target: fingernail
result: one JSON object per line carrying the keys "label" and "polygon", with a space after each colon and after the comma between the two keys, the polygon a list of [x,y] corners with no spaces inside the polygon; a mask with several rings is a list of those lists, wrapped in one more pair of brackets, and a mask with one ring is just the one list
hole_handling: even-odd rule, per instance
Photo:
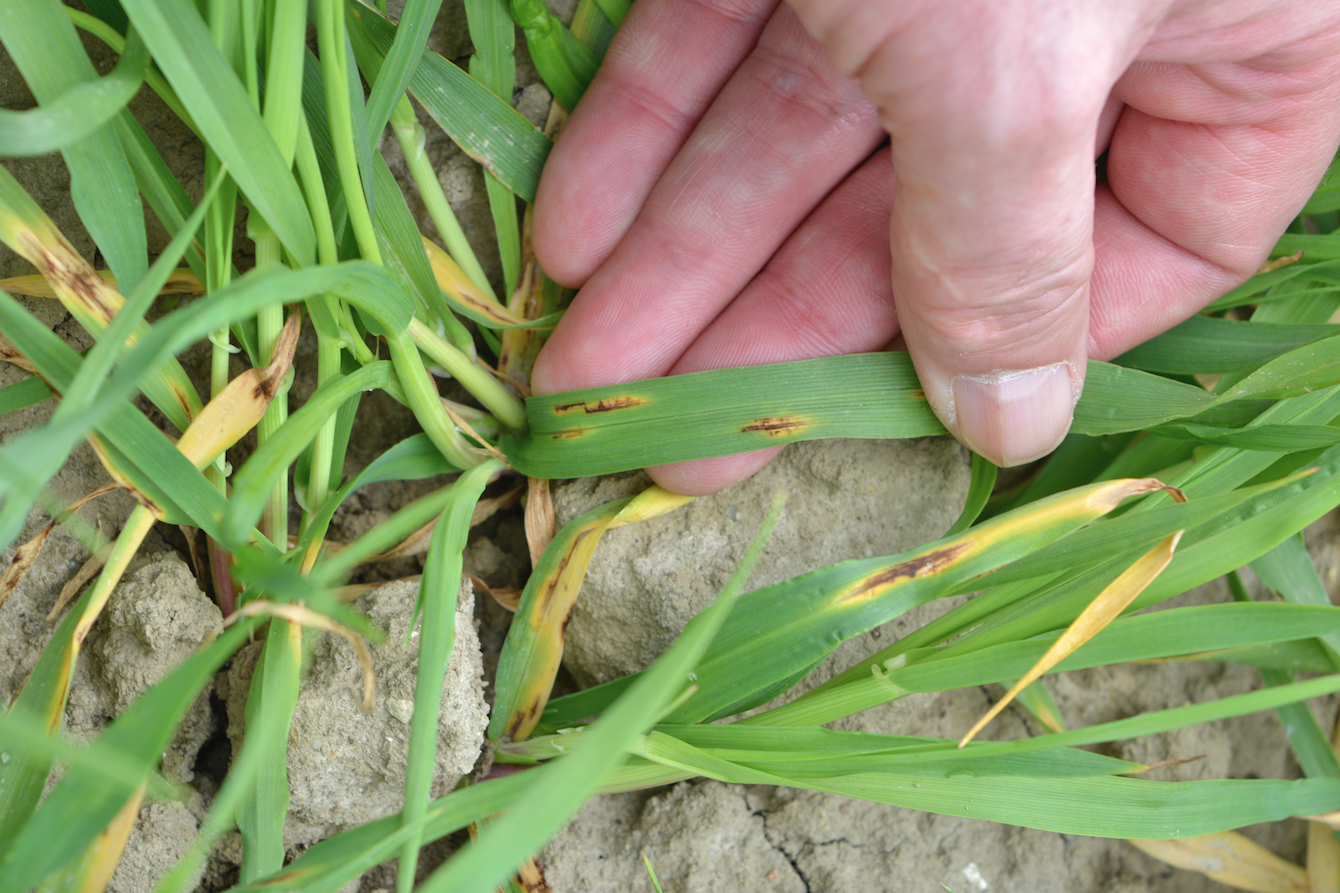
{"label": "fingernail", "polygon": [[1046,455],[1056,448],[1069,430],[1078,393],[1072,382],[1069,363],[1058,364],[1026,370],[1003,371],[981,376],[959,376],[953,380],[954,415],[964,444],[1001,467],[1023,464]]}

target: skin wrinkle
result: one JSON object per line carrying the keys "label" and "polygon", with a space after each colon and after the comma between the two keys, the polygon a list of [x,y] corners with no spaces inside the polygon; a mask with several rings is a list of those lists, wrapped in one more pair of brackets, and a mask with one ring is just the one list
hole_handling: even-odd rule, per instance
{"label": "skin wrinkle", "polygon": [[729,24],[753,25],[769,18],[780,4],[779,0],[724,0],[685,0],[688,4],[709,15],[719,15]]}
{"label": "skin wrinkle", "polygon": [[[1193,313],[1205,301],[1198,301],[1198,292],[1221,293],[1230,289],[1238,279],[1236,274],[1164,239],[1132,214],[1105,186],[1100,186],[1096,197],[1096,218],[1111,220],[1108,226],[1095,228],[1100,235],[1096,242],[1096,264],[1091,282],[1090,323],[1087,341],[1089,356],[1099,360],[1110,360]],[[1121,241],[1151,246],[1138,252],[1122,253],[1103,250],[1105,241],[1118,241],[1117,226],[1138,231],[1137,236],[1123,235]],[[1183,313],[1166,306],[1158,296],[1163,294],[1183,294],[1195,308]],[[1149,273],[1156,273],[1165,287],[1149,282]],[[1134,283],[1133,287],[1119,291],[1113,283]]]}
{"label": "skin wrinkle", "polygon": [[[1215,193],[1212,200],[1193,205],[1154,205],[1138,201],[1140,193],[1167,189],[1186,176],[1172,178],[1167,162],[1156,165],[1143,164],[1137,169],[1145,179],[1142,187],[1132,184],[1133,175],[1119,176],[1113,180],[1113,194],[1127,211],[1157,236],[1218,266],[1240,282],[1251,275],[1269,253],[1270,246],[1253,237],[1252,228],[1259,228],[1261,222],[1252,215],[1244,214],[1228,218],[1205,216],[1206,206],[1238,204],[1237,194],[1253,194],[1238,183],[1253,183],[1241,171],[1224,164],[1216,164],[1208,151],[1187,154],[1184,143],[1170,142],[1165,134],[1155,134],[1164,144],[1164,152],[1172,151],[1190,167],[1203,174],[1207,171],[1218,172],[1219,178],[1208,178]],[[1238,155],[1218,133],[1209,128],[1203,128],[1227,153]],[[1124,172],[1126,161],[1117,150],[1108,162],[1114,171]],[[1258,182],[1274,185],[1279,177],[1266,176]],[[1272,203],[1268,197],[1259,203],[1267,214]],[[1226,225],[1237,227],[1236,238]],[[1234,183],[1224,182],[1227,175],[1234,177]]]}
{"label": "skin wrinkle", "polygon": [[[1315,110],[1315,90],[1336,78],[1335,65],[1327,78],[1324,72],[1281,72],[1253,68],[1246,62],[1193,66],[1164,63],[1138,63],[1130,68],[1114,86],[1113,93],[1128,104],[1156,118],[1211,125],[1262,125],[1271,120],[1284,120],[1305,115]],[[1263,120],[1261,107],[1270,107],[1271,113]],[[1259,82],[1254,86],[1244,82]]]}
{"label": "skin wrinkle", "polygon": [[[1218,16],[1213,26],[1196,11],[1163,17],[1156,33],[1145,45],[1140,54],[1140,60],[1184,62],[1215,61],[1227,55],[1242,55],[1242,46],[1254,47],[1254,54],[1267,53],[1322,33],[1334,25],[1340,17],[1335,8],[1324,3],[1298,3],[1287,0],[1249,17],[1241,13],[1235,22],[1223,25],[1222,20],[1231,4],[1221,2],[1206,4],[1205,11],[1212,10]],[[1260,3],[1245,3],[1243,7],[1254,7]]]}
{"label": "skin wrinkle", "polygon": [[876,123],[875,109],[865,100],[856,81],[827,76],[819,66],[824,60],[817,46],[810,46],[803,60],[792,58],[769,47],[761,46],[740,73],[755,77],[759,86],[786,103],[784,110],[798,110],[808,113],[831,128],[857,127],[863,130]]}
{"label": "skin wrinkle", "polygon": [[[712,115],[707,116],[684,148],[694,159],[691,164],[674,163],[641,210],[661,222],[657,228],[639,228],[636,224],[607,264],[617,268],[624,258],[652,257],[654,265],[667,275],[638,278],[674,283],[672,294],[637,298],[637,282],[626,287],[596,275],[586,287],[615,288],[625,296],[625,304],[647,306],[670,304],[680,311],[686,305],[717,315],[723,302],[712,300],[724,277],[740,288],[767,262],[769,252],[754,246],[767,246],[769,232],[776,229],[776,214],[767,214],[767,196],[783,186],[806,193],[824,182],[808,175],[811,166],[784,142],[759,141],[758,131],[795,115],[795,107],[770,95],[748,107],[752,120],[728,120],[725,127],[712,129]],[[655,327],[661,342],[634,368],[619,371],[622,381],[666,372],[669,360],[681,353],[697,330],[682,312],[679,320],[665,320],[663,310],[658,308],[659,324]],[[819,134],[814,127],[796,137],[828,145],[836,141],[861,141],[855,150],[867,155],[883,137],[872,115],[867,115],[866,133],[852,132],[845,122],[814,115],[813,124],[823,126]],[[625,325],[614,325],[606,310],[605,319],[591,324],[627,338],[638,326],[634,315],[614,313]],[[829,79],[829,85],[849,94],[842,104],[858,109],[862,101],[854,84]],[[595,368],[599,360],[584,349],[582,357],[565,358],[565,364],[577,368]],[[796,27],[784,45],[797,45],[805,53],[810,40]],[[738,263],[741,250],[757,253],[754,270]],[[758,153],[775,153],[779,163],[759,162]],[[798,225],[806,209],[799,202],[792,213]],[[742,140],[759,151],[740,151]],[[740,177],[738,161],[744,161],[745,175]],[[740,266],[726,266],[718,258]],[[731,147],[729,154],[717,147]],[[770,34],[788,36],[780,30]],[[729,212],[717,208],[743,209]]]}
{"label": "skin wrinkle", "polygon": [[[949,311],[949,315],[940,319],[935,326],[935,336],[949,343],[980,345],[997,345],[979,351],[985,357],[994,357],[1001,351],[1010,351],[1044,341],[1051,336],[1047,329],[1064,321],[1055,319],[1067,309],[1066,305],[1077,296],[1073,293],[1058,300],[1053,300],[1050,295],[1011,305],[999,305],[988,317],[977,314],[962,320],[954,319],[955,315],[967,316],[967,310]],[[1009,368],[1007,357],[1000,355],[995,368]],[[1025,331],[1021,337],[1017,332],[1021,329]]]}
{"label": "skin wrinkle", "polygon": [[[893,174],[886,149],[875,153],[815,210],[802,228],[792,235],[743,294],[720,314],[677,362],[671,374],[735,365],[747,365],[882,348],[897,332],[897,319],[889,287],[889,256],[879,230],[888,214]],[[809,298],[809,316],[791,316],[774,306],[775,294],[789,305]],[[826,262],[836,254],[842,261],[831,265]],[[852,300],[857,295],[878,298]]]}
{"label": "skin wrinkle", "polygon": [[[938,253],[922,247],[922,243],[915,233],[909,233],[908,256],[915,261],[919,279],[933,279],[936,283],[920,306],[941,313],[963,310],[985,310],[1038,298],[1051,293],[1073,288],[1072,283],[1086,281],[1091,269],[1093,255],[1088,240],[1079,240],[1071,249],[1076,257],[1064,266],[1056,266],[1055,246],[1040,242],[1033,250],[1018,251],[1014,263],[986,268],[978,266],[947,267],[936,260]],[[1007,290],[996,289],[989,305],[984,304],[977,278],[993,284],[1010,280],[1013,287]],[[1045,279],[1038,279],[1038,268],[1049,272]],[[1026,289],[1031,295],[1019,294]]]}

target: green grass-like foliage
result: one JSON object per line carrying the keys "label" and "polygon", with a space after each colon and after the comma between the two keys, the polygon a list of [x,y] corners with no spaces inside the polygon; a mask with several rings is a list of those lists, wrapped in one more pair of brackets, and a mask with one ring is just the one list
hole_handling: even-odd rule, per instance
{"label": "green grass-like foliage", "polygon": [[[62,254],[74,278],[55,290],[98,341],[80,355],[9,294],[0,293],[0,333],[38,374],[0,389],[0,413],[60,400],[50,420],[0,446],[0,545],[15,544],[33,508],[62,509],[45,487],[83,441],[142,502],[117,540],[102,577],[59,623],[19,697],[0,717],[0,892],[75,881],[98,866],[95,839],[143,786],[151,798],[172,795],[155,770],[183,711],[249,635],[265,637],[247,708],[248,736],[189,852],[163,876],[159,890],[182,891],[217,839],[236,826],[246,845],[241,889],[301,891],[332,890],[386,859],[400,859],[400,889],[409,891],[420,846],[476,822],[480,838],[424,881],[424,891],[493,891],[592,795],[702,776],[734,782],[778,784],[1067,833],[1142,838],[1185,836],[1340,809],[1340,763],[1306,700],[1340,691],[1340,619],[1298,538],[1303,527],[1340,505],[1340,241],[1340,188],[1322,187],[1274,253],[1303,259],[1258,275],[1185,323],[1110,363],[1092,363],[1071,436],[1038,474],[997,493],[994,466],[976,458],[967,505],[946,538],[903,554],[840,564],[741,595],[767,530],[716,602],[644,673],[546,703],[553,642],[539,643],[545,590],[568,565],[565,551],[622,508],[601,506],[558,535],[534,573],[503,655],[493,732],[499,761],[550,766],[470,785],[430,802],[440,687],[472,509],[501,474],[572,478],[826,437],[901,438],[942,434],[905,354],[872,354],[709,372],[520,401],[484,367],[507,328],[470,309],[476,341],[438,286],[405,197],[375,147],[388,124],[405,151],[417,189],[455,263],[482,295],[510,294],[524,275],[518,198],[532,200],[551,141],[512,109],[514,24],[556,99],[570,108],[584,91],[628,6],[623,0],[581,0],[569,28],[536,0],[466,0],[475,53],[467,72],[424,47],[441,0],[409,0],[399,25],[353,0],[289,4],[99,0],[74,13],[55,0],[0,5],[0,36],[38,100],[37,109],[0,112],[0,157],[63,153],[76,209],[115,276],[121,311],[107,320],[78,298],[92,268]],[[359,564],[434,521],[417,608],[424,621],[403,813],[343,832],[283,866],[287,732],[301,682],[302,617],[374,633],[335,593]],[[1051,671],[1187,656],[1259,667],[1264,690],[1018,741],[978,743],[829,731],[824,724],[903,696],[1020,679],[1106,585],[1157,543],[1184,530],[1173,561],[1121,617]],[[83,752],[56,735],[82,639],[154,519],[201,528],[211,541],[216,591],[252,612],[154,685]],[[1307,778],[1160,783],[1129,776],[1143,768],[1080,747],[1276,709]],[[132,402],[142,393],[185,431],[227,398],[229,343],[257,368],[270,364],[290,306],[316,331],[318,389],[291,415],[282,386],[251,395],[259,447],[233,470],[225,452],[245,430],[206,433],[185,453]],[[416,144],[422,135],[409,96],[485,170],[504,281],[490,284]],[[843,641],[933,599],[975,591],[978,595],[784,706],[767,708]],[[197,207],[125,106],[147,86],[206,143],[207,192]],[[333,554],[320,549],[335,512],[360,486],[458,475]],[[411,408],[423,428],[350,477],[343,466],[363,392],[376,389]],[[45,212],[0,168],[0,238],[18,252],[65,249]],[[1190,497],[1177,504],[1161,493],[1066,514],[1115,479],[1158,477]],[[448,417],[425,363],[447,367],[483,408],[471,413],[481,444]],[[146,321],[158,288],[179,262],[197,272],[205,293]],[[1138,613],[1227,573],[1234,602]],[[213,342],[209,393],[195,391],[175,357],[206,338]],[[234,269],[231,228],[239,202],[247,209],[257,268]],[[115,69],[98,79],[75,25],[121,53]],[[142,200],[174,235],[167,252],[149,265]],[[1255,604],[1236,573],[1245,563],[1281,598]],[[508,710],[539,717],[532,738],[506,741]],[[544,284],[546,318],[561,312],[561,290]],[[302,519],[290,542],[287,504],[297,498]],[[65,773],[47,798],[41,794],[55,762]],[[1034,710],[1055,709],[1038,689],[1025,697]],[[306,49],[311,24],[321,53]]]}

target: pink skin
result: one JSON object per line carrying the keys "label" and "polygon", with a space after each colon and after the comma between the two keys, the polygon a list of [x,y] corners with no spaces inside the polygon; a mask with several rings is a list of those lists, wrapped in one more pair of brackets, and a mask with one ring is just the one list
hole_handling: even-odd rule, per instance
{"label": "pink skin", "polygon": [[[536,363],[533,386],[542,394],[712,368],[778,362],[885,348],[901,332],[936,411],[956,436],[1000,465],[1029,461],[1050,451],[1065,433],[1087,358],[1108,359],[1183,320],[1251,274],[1307,198],[1340,144],[1340,2],[1268,0],[1129,0],[1101,3],[1066,0],[790,0],[639,0],[558,142],[540,185],[534,228],[537,255],[551,277],[582,290]],[[685,494],[713,493],[750,475],[776,454],[770,451],[649,469],[660,484]],[[1093,158],[1108,148],[1108,182],[1095,187]]]}

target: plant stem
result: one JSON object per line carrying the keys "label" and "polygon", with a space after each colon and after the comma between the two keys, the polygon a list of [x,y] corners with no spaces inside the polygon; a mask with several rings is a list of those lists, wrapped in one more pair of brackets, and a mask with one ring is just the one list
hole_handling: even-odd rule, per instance
{"label": "plant stem", "polygon": [[344,6],[342,0],[320,0],[317,4],[318,39],[330,129],[340,178],[345,195],[349,218],[362,257],[379,265],[383,262],[363,189],[356,156],[348,84],[345,48]]}
{"label": "plant stem", "polygon": [[[397,376],[404,391],[406,401],[434,445],[452,462],[461,469],[468,469],[480,463],[480,452],[471,447],[446,414],[430,374],[424,366],[414,342],[407,331],[388,336],[387,341]],[[420,321],[414,319],[410,326],[411,331],[416,325],[427,330]]]}
{"label": "plant stem", "polygon": [[507,427],[519,431],[525,430],[527,423],[524,405],[481,365],[472,361],[419,319],[411,320],[408,332],[415,345],[465,387]]}
{"label": "plant stem", "polygon": [[496,296],[445,195],[435,172],[424,151],[425,132],[418,120],[407,97],[402,96],[390,118],[390,123],[399,143],[409,171],[427,211],[452,258],[475,286],[496,301]]}
{"label": "plant stem", "polygon": [[[288,533],[288,493],[287,474],[276,482],[261,520],[261,531],[282,550],[286,548]],[[257,314],[257,332],[261,363],[269,364],[273,358],[275,345],[284,325],[283,304],[273,304],[263,307]],[[253,212],[249,220],[249,227],[256,248],[257,270],[278,265],[282,262],[282,249],[279,239],[263,219]],[[287,418],[287,394],[284,388],[274,396],[257,428],[258,444],[263,445],[276,435]]]}

